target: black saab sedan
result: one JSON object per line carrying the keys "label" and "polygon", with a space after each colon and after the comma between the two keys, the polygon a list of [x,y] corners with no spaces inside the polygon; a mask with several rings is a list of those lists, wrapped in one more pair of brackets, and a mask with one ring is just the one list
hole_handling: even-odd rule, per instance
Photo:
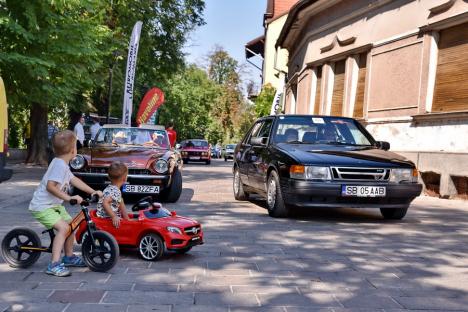
{"label": "black saab sedan", "polygon": [[412,200],[421,193],[422,185],[417,182],[418,173],[413,163],[401,156],[389,151],[391,145],[387,142],[376,141],[359,122],[351,118],[324,116],[298,115],[280,115],[265,117],[257,120],[241,142],[236,146],[233,170],[234,175],[233,186],[234,195],[237,200],[246,200],[251,192],[266,196],[269,215],[273,217],[286,217],[293,206],[304,207],[344,207],[379,208],[385,219],[403,219]]}

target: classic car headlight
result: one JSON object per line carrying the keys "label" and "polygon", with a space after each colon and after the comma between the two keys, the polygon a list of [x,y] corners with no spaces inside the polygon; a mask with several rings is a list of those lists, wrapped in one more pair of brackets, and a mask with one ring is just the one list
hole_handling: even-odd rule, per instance
{"label": "classic car headlight", "polygon": [[178,234],[183,234],[181,230],[179,228],[170,226],[166,228],[168,229],[167,230],[170,232]]}
{"label": "classic car headlight", "polygon": [[418,174],[417,169],[413,168],[415,169],[391,169],[390,180],[390,182],[398,183],[405,182],[417,182],[418,176]]}
{"label": "classic car headlight", "polygon": [[290,168],[290,174],[291,178],[297,179],[318,180],[331,180],[331,175],[329,167],[309,166],[296,165],[292,165]]}
{"label": "classic car headlight", "polygon": [[86,162],[83,156],[81,155],[76,155],[69,163],[72,169],[77,170],[82,169],[84,166]]}
{"label": "classic car headlight", "polygon": [[160,159],[153,163],[153,167],[155,171],[162,174],[168,171],[168,165],[167,161],[163,160],[164,159]]}
{"label": "classic car headlight", "polygon": [[208,152],[202,152],[202,156],[208,156]]}

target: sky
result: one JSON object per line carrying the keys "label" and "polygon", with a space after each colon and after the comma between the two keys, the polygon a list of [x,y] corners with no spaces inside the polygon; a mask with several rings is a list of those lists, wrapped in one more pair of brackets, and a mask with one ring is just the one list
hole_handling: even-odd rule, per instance
{"label": "sky", "polygon": [[[246,43],[264,34],[263,23],[263,15],[266,10],[267,0],[206,0],[204,16],[206,24],[196,29],[191,35],[184,52],[188,54],[186,58],[189,63],[194,63],[198,65],[205,66],[207,62],[206,57],[213,49],[215,45],[219,45],[225,49],[232,57],[238,61],[240,65],[244,65],[245,72],[243,75],[244,80],[252,80],[260,86],[261,80],[260,76],[261,71],[246,62],[244,48]],[[261,66],[261,60],[255,56],[255,63]]]}

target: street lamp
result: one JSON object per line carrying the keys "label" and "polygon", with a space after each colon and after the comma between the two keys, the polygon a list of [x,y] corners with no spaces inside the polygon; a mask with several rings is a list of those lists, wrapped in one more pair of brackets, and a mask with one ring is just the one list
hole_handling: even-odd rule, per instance
{"label": "street lamp", "polygon": [[108,94],[108,98],[106,108],[106,123],[109,124],[110,116],[110,110],[112,94],[112,89],[113,73],[113,69],[116,63],[117,63],[118,57],[120,54],[120,52],[114,49],[113,53],[113,57],[111,62],[109,66],[109,79]]}

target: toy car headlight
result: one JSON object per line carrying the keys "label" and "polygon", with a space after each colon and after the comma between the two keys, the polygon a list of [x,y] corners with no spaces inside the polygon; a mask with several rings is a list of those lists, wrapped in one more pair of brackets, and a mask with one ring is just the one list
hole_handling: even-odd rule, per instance
{"label": "toy car headlight", "polygon": [[164,159],[159,159],[159,160],[153,163],[153,167],[155,171],[162,174],[168,171],[168,165],[167,161],[163,160]]}
{"label": "toy car headlight", "polygon": [[391,169],[390,180],[390,182],[398,183],[405,182],[417,182],[418,174],[416,169]]}
{"label": "toy car headlight", "polygon": [[83,168],[86,162],[83,156],[81,155],[77,155],[70,161],[70,165],[72,169],[78,170]]}
{"label": "toy car headlight", "polygon": [[178,234],[182,234],[182,232],[179,228],[175,227],[173,227],[169,226],[168,228],[167,226],[167,230],[170,232]]}

